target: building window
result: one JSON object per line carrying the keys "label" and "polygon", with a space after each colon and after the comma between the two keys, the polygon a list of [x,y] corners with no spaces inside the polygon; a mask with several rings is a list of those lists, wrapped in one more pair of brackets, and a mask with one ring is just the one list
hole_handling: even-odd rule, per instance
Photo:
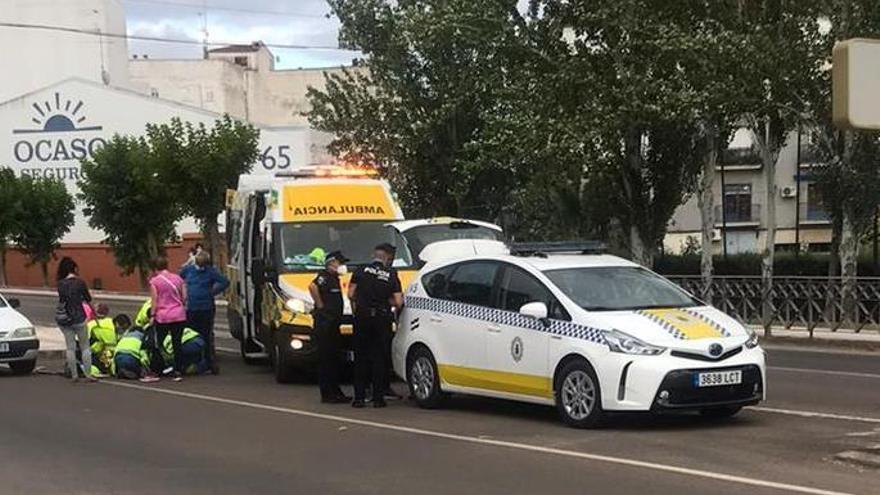
{"label": "building window", "polygon": [[746,222],[751,222],[758,221],[757,216],[757,205],[752,205],[752,189],[751,184],[725,184],[723,203],[725,219],[727,223]]}
{"label": "building window", "polygon": [[819,222],[830,221],[830,216],[824,204],[821,192],[816,183],[809,183],[807,186],[807,201],[802,207],[802,218],[807,221]]}
{"label": "building window", "polygon": [[238,56],[234,57],[234,64],[239,65],[244,67],[248,67],[248,57],[244,56]]}

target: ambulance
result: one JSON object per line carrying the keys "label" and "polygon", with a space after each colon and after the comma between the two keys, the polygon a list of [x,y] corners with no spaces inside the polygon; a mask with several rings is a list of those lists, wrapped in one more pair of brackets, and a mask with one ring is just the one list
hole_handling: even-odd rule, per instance
{"label": "ambulance", "polygon": [[[401,233],[390,225],[403,219],[402,211],[388,183],[377,176],[373,170],[332,166],[314,166],[268,176],[246,175],[240,178],[238,189],[227,193],[226,239],[229,251],[227,271],[231,284],[228,294],[228,319],[231,332],[240,342],[241,354],[246,363],[271,362],[277,382],[291,382],[301,373],[314,370],[317,363],[317,349],[311,336],[313,303],[308,291],[309,285],[323,266],[323,255],[339,249],[351,260],[341,281],[343,292],[347,292],[352,271],[372,260],[373,246],[386,242],[398,247],[394,265],[405,288],[416,275],[416,265]],[[347,298],[341,331],[346,358],[351,359],[352,316]]]}

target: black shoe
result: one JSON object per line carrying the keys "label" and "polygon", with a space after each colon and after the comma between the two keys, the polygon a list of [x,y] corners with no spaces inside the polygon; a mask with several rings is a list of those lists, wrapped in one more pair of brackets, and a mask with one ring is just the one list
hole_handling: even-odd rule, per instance
{"label": "black shoe", "polygon": [[387,404],[384,399],[380,399],[378,400],[374,400],[373,403],[373,407],[376,408],[383,408],[387,407]]}
{"label": "black shoe", "polygon": [[210,368],[210,370],[211,374],[215,375],[219,375],[220,373],[220,369],[218,365],[216,364],[212,364]]}
{"label": "black shoe", "polygon": [[363,408],[365,407],[365,403],[363,400],[359,399],[354,399],[351,404],[353,408]]}
{"label": "black shoe", "polygon": [[321,402],[329,404],[336,404],[349,403],[351,399],[347,397],[343,396],[335,396],[333,397],[322,397]]}

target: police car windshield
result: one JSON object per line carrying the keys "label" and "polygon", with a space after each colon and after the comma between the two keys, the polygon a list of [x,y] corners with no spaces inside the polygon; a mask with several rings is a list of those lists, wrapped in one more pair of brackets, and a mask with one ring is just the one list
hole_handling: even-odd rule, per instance
{"label": "police car windshield", "polygon": [[411,251],[417,255],[428,245],[437,242],[451,240],[472,239],[504,241],[503,235],[500,231],[468,222],[458,222],[431,224],[416,227],[406,230],[403,234]]}
{"label": "police car windshield", "polygon": [[324,267],[320,256],[338,250],[351,260],[347,265],[362,265],[370,263],[373,258],[373,250],[376,245],[383,243],[390,243],[398,248],[394,265],[399,268],[412,267],[412,259],[400,234],[384,221],[340,221],[336,222],[310,222],[281,224],[279,231],[280,247],[279,252],[280,264],[286,272],[307,271],[317,271]]}
{"label": "police car windshield", "polygon": [[544,271],[546,276],[575,303],[589,311],[615,311],[658,308],[675,308],[696,306],[702,304],[673,283],[651,272],[637,267],[581,267],[577,268],[557,269]]}

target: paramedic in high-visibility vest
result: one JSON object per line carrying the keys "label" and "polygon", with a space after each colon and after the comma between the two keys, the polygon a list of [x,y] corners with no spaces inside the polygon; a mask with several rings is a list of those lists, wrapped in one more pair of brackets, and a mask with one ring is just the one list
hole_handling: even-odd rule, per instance
{"label": "paramedic in high-visibility vest", "polygon": [[[180,348],[181,356],[180,360],[184,374],[203,374],[211,370],[208,358],[207,346],[205,341],[199,333],[188,327],[184,329],[182,337],[182,344]],[[174,360],[172,340],[170,336],[166,336],[162,346],[162,352],[165,362],[173,362]]]}
{"label": "paramedic in high-visibility vest", "polygon": [[97,305],[95,312],[95,318],[88,321],[86,325],[89,333],[90,347],[92,355],[92,372],[93,376],[106,376],[110,371],[114,350],[117,343],[117,337],[116,328],[113,321],[109,316],[110,309],[106,304],[102,303]]}
{"label": "paramedic in high-visibility vest", "polygon": [[124,332],[118,342],[114,351],[111,371],[114,377],[126,379],[138,379],[143,382],[151,382],[158,381],[158,377],[150,370],[150,346],[147,335],[140,327],[132,327],[130,319],[125,315],[118,315],[114,320],[116,327]]}

